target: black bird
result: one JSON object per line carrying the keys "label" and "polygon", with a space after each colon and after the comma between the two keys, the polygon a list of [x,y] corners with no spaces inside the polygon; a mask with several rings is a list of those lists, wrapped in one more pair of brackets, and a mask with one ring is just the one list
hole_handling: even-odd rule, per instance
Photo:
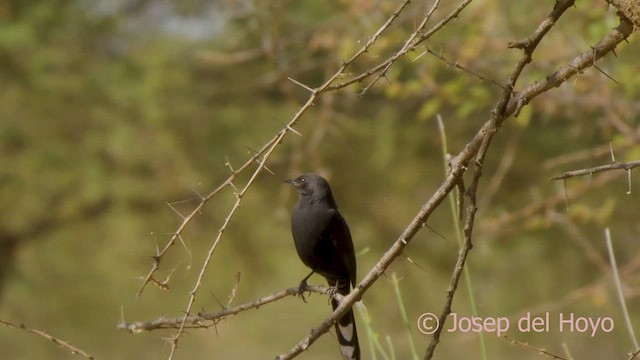
{"label": "black bird", "polygon": [[[299,200],[295,206],[292,215],[292,232],[297,252],[300,258],[305,265],[312,269],[311,273],[300,282],[301,295],[307,285],[306,281],[313,273],[317,273],[325,277],[329,285],[335,288],[340,295],[347,295],[350,291],[350,285],[355,287],[356,273],[356,264],[354,248],[349,229],[347,223],[339,212],[328,182],[322,177],[313,173],[306,173],[293,180],[284,181],[296,187],[299,195]],[[360,359],[360,352],[353,310],[349,309],[335,325],[337,335],[340,345],[342,354],[345,359]],[[339,304],[337,300],[332,297],[331,301],[334,311]]]}

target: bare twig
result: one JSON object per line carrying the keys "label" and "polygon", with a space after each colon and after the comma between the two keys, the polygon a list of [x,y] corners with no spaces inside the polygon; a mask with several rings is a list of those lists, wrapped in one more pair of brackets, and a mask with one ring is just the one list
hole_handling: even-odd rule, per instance
{"label": "bare twig", "polygon": [[91,355],[90,355],[84,351],[72,345],[65,341],[51,335],[41,330],[30,328],[23,324],[16,324],[0,319],[0,323],[10,327],[21,329],[25,331],[45,338],[58,345],[67,349],[73,354],[77,354],[87,359],[96,359]]}
{"label": "bare twig", "polygon": [[409,47],[416,47],[412,45],[416,37],[423,31],[426,26],[428,21],[431,17],[433,13],[437,8],[441,0],[435,0],[432,6],[416,29],[408,38],[405,42],[401,49],[395,53],[384,67],[378,74],[375,79],[364,88],[360,94],[360,95],[364,95],[368,90],[371,87],[381,78],[386,77],[387,72],[396,60],[400,57],[404,55]]}
{"label": "bare twig", "polygon": [[235,280],[236,278],[236,282],[228,298],[227,307],[231,305],[231,303],[235,300],[239,286],[241,277],[241,273],[239,271],[236,275]]}
{"label": "bare twig", "polygon": [[[201,313],[194,315],[183,316],[170,318],[165,317],[161,317],[151,321],[143,322],[139,321],[127,323],[123,320],[116,328],[127,331],[133,334],[137,334],[143,332],[164,329],[178,329],[182,326],[185,328],[208,328],[215,325],[221,320],[231,315],[235,315],[246,310],[255,309],[283,298],[290,296],[297,296],[299,293],[299,286],[289,288],[232,308],[226,307],[217,312],[211,313]],[[339,300],[343,298],[340,294],[331,291],[331,288],[320,286],[309,286],[305,289],[308,291],[332,296]]]}
{"label": "bare twig", "polygon": [[421,57],[425,54],[429,54],[445,63],[450,67],[456,68],[475,77],[480,80],[488,82],[500,88],[505,89],[504,85],[503,85],[492,79],[482,75],[472,70],[467,67],[462,65],[456,61],[454,62],[449,60],[440,53],[436,53],[428,47],[426,47],[426,50],[421,54],[416,57],[413,61],[415,61]]}
{"label": "bare twig", "polygon": [[[606,54],[614,50],[617,45],[628,37],[634,30],[633,25],[629,22],[622,18],[619,26],[608,35],[603,38],[593,47],[574,58],[570,63],[562,67],[552,74],[530,85],[526,88],[515,95],[509,102],[506,109],[507,113],[517,112],[534,97],[553,88],[558,86],[573,76],[594,65],[595,62]],[[567,1],[561,1],[556,4],[567,3]],[[569,1],[571,6],[574,1]]]}
{"label": "bare twig", "polygon": [[616,162],[606,165],[599,166],[591,168],[584,169],[571,171],[563,173],[563,174],[551,177],[550,180],[556,180],[565,179],[578,176],[590,175],[601,172],[605,171],[616,170],[630,170],[636,167],[640,166],[640,159],[635,161],[627,162],[622,163]]}
{"label": "bare twig", "polygon": [[155,282],[153,277],[155,273],[159,268],[162,260],[168,251],[175,243],[195,216],[200,213],[206,203],[228,186],[234,187],[233,182],[237,176],[247,168],[271,146],[275,143],[279,136],[282,131],[269,141],[239,168],[235,170],[231,170],[230,176],[220,185],[214,190],[204,197],[202,197],[200,202],[188,215],[184,216],[180,215],[183,220],[179,227],[164,246],[153,257],[154,261],[150,270],[143,279],[143,283],[137,295],[140,296],[148,284]]}
{"label": "bare twig", "polygon": [[550,358],[556,359],[559,360],[568,360],[567,358],[551,353],[544,349],[534,347],[525,342],[523,342],[511,338],[506,335],[499,336],[509,341],[511,343],[515,345],[518,345],[537,352],[542,355],[544,355]]}
{"label": "bare twig", "polygon": [[[410,51],[412,51],[421,43],[425,41],[451,21],[457,17],[460,13],[472,0],[465,0],[453,11],[432,28],[428,31],[421,35],[418,33],[423,29],[420,27],[410,35],[412,42],[405,42],[404,46],[397,52],[383,62],[359,75],[341,83],[327,87],[326,91],[343,88],[352,84],[360,82],[374,74],[378,73],[381,71],[386,72],[391,65],[401,57]],[[429,15],[422,20],[425,25]]]}

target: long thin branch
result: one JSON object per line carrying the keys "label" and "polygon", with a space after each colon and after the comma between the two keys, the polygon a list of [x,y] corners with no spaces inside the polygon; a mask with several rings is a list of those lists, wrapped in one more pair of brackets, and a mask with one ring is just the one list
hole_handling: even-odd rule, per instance
{"label": "long thin branch", "polygon": [[413,50],[421,43],[425,41],[451,21],[457,17],[460,13],[472,0],[465,0],[453,11],[427,32],[421,35],[419,35],[420,28],[410,35],[410,38],[414,39],[412,43],[407,43],[398,51],[381,63],[373,67],[361,74],[341,83],[327,87],[326,91],[344,88],[352,84],[360,82],[373,75],[386,70],[397,60],[408,52]]}
{"label": "long thin branch", "polygon": [[536,352],[539,354],[546,356],[553,359],[560,360],[568,360],[570,359],[553,354],[542,348],[537,348],[530,345],[526,342],[524,342],[514,339],[511,338],[506,335],[499,336],[505,339],[511,343],[515,345],[518,345]]}
{"label": "long thin branch", "polygon": [[23,324],[16,324],[0,319],[0,323],[10,327],[21,329],[27,332],[43,337],[48,340],[67,349],[73,354],[77,354],[87,359],[93,360],[95,358],[84,351],[72,345],[65,341],[51,335],[41,330],[30,328]]}
{"label": "long thin branch", "polygon": [[492,79],[482,75],[461,64],[456,61],[452,61],[448,59],[441,53],[437,53],[432,50],[428,47],[426,47],[426,50],[421,54],[416,57],[413,61],[415,61],[419,58],[425,54],[429,54],[446,64],[450,67],[456,68],[480,80],[488,82],[504,90],[505,86]]}
{"label": "long thin branch", "polygon": [[635,161],[627,162],[622,163],[616,162],[606,165],[599,166],[591,168],[584,169],[565,172],[563,174],[551,177],[550,180],[558,180],[565,179],[573,177],[581,176],[590,175],[601,172],[620,169],[625,170],[630,170],[636,167],[640,166],[640,159]]}
{"label": "long thin branch", "polygon": [[153,277],[155,273],[159,268],[162,260],[168,251],[175,243],[179,239],[186,228],[196,215],[200,213],[205,204],[209,201],[225,188],[228,186],[233,186],[233,182],[237,176],[256,161],[268,149],[276,142],[279,134],[270,140],[260,149],[256,152],[241,166],[237,169],[232,171],[228,178],[214,190],[200,200],[202,201],[188,214],[184,217],[182,222],[169,240],[155,256],[153,256],[154,262],[150,270],[144,278],[143,283],[137,294],[138,298],[142,293],[147,285],[155,280]]}
{"label": "long thin branch", "polygon": [[576,57],[568,64],[562,67],[552,74],[530,85],[526,88],[518,93],[512,98],[507,106],[506,112],[510,114],[514,112],[518,113],[521,108],[538,95],[560,85],[571,77],[580,73],[585,69],[594,65],[596,61],[613,50],[619,43],[627,38],[634,30],[633,24],[622,18],[618,27],[608,35],[603,38],[589,50],[582,53]]}
{"label": "long thin branch", "polygon": [[405,42],[401,49],[394,54],[389,60],[385,67],[378,73],[377,77],[362,90],[361,95],[367,92],[369,88],[373,86],[380,78],[386,77],[388,71],[398,58],[402,56],[406,53],[408,48],[412,46],[417,36],[423,31],[432,15],[439,5],[440,0],[435,0],[431,8],[424,17],[420,24],[418,26]]}
{"label": "long thin branch", "polygon": [[[133,334],[137,334],[142,332],[165,329],[179,329],[185,321],[184,328],[208,328],[215,325],[221,320],[231,315],[235,315],[242,312],[252,309],[256,309],[262,306],[276,301],[289,296],[295,296],[299,295],[299,287],[292,287],[263,297],[248,303],[229,308],[226,307],[219,311],[212,313],[202,313],[187,316],[186,321],[184,316],[170,318],[162,317],[150,321],[142,322],[141,321],[129,322],[123,321],[116,327],[121,330],[125,330]],[[342,295],[334,292],[329,288],[322,286],[307,286],[306,290],[318,293],[332,296],[339,300],[343,299]]]}

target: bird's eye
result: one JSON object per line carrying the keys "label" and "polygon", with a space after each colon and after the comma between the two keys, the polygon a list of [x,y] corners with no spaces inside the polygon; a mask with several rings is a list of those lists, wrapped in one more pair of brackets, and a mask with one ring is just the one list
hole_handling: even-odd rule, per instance
{"label": "bird's eye", "polygon": [[305,182],[305,178],[303,178],[299,181],[304,182]]}

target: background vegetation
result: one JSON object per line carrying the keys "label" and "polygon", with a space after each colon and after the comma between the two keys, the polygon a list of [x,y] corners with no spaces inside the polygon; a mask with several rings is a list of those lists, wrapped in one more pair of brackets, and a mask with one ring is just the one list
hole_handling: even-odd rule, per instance
{"label": "background vegetation", "polygon": [[[182,221],[166,203],[184,215],[230,174],[225,164],[240,165],[289,120],[309,93],[288,78],[316,87],[375,32],[399,3],[394,1],[168,1],[0,0],[0,289],[0,318],[50,332],[103,359],[157,359],[167,356],[166,331],[134,335],[115,329],[124,314],[126,321],[181,315],[204,257],[235,198],[230,188],[211,201],[183,235],[187,250],[179,243],[166,259],[160,273],[172,277],[169,291],[152,286],[136,297],[157,246],[162,246]],[[607,76],[593,68],[526,105],[519,117],[506,122],[488,155],[479,193],[479,212],[469,265],[479,314],[515,319],[527,312],[614,318],[616,329],[607,334],[509,332],[510,337],[564,356],[566,347],[575,358],[624,358],[632,349],[612,282],[603,229],[610,227],[632,319],[640,330],[640,258],[637,179],[633,178],[629,195],[625,171],[567,180],[572,195],[566,205],[562,183],[547,179],[564,171],[610,163],[610,143],[619,162],[640,159],[640,62],[635,36],[597,64]],[[213,312],[225,303],[241,272],[235,305],[296,285],[307,272],[295,253],[289,229],[289,214],[296,195],[280,181],[305,171],[321,172],[328,178],[353,234],[360,276],[367,273],[445,176],[436,114],[443,116],[451,153],[457,152],[485,120],[501,89],[418,51],[397,62],[363,97],[357,96],[366,83],[326,94],[296,128],[303,136],[289,136],[267,164],[274,176],[264,171],[243,201],[209,267],[195,308]],[[449,211],[445,206],[428,221],[441,236],[425,228],[404,253],[420,266],[400,258],[363,298],[374,329],[387,348],[387,336],[397,359],[411,357],[409,342],[390,276],[396,273],[419,354],[430,340],[413,325],[423,312],[439,313],[459,248]],[[503,84],[521,51],[506,48],[506,43],[529,36],[552,6],[538,1],[475,0],[448,28],[424,44],[438,54]],[[330,313],[326,298],[314,293],[306,304],[294,297],[232,317],[208,330],[193,330],[181,340],[177,359],[271,358],[289,348]],[[521,85],[542,78],[592,45],[619,23],[617,15],[602,0],[578,0],[540,45]],[[28,333],[0,327],[0,348],[6,359],[72,358],[68,352]],[[432,3],[416,2],[399,17],[397,25],[351,71],[357,74],[395,52]],[[435,358],[477,358],[481,352],[477,333],[444,333]],[[489,358],[539,359],[543,355],[491,335],[486,335]],[[323,336],[301,359],[334,359],[338,355],[335,337]],[[467,292],[461,286],[452,311],[471,315]],[[372,358],[362,318],[358,318],[365,358]],[[459,4],[446,1],[433,16],[438,20]]]}

